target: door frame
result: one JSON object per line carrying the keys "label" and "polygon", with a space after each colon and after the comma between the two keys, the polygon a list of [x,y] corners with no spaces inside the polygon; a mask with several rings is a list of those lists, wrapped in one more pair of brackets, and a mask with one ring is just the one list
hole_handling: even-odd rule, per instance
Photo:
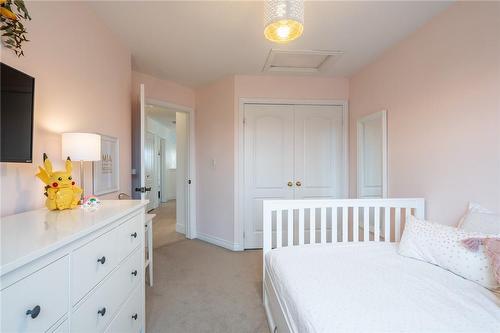
{"label": "door frame", "polygon": [[235,139],[234,146],[235,165],[234,186],[234,237],[235,243],[233,247],[235,251],[244,251],[244,232],[245,228],[244,223],[244,200],[245,196],[244,177],[244,158],[245,154],[244,147],[244,108],[245,104],[257,104],[298,105],[319,105],[330,106],[334,105],[343,107],[343,130],[344,180],[342,186],[343,199],[348,197],[349,183],[349,119],[348,104],[347,100],[325,99],[283,99],[261,98],[239,98],[238,107],[238,112],[235,118],[235,131],[234,135]]}
{"label": "door frame", "polygon": [[[157,172],[156,163],[156,156],[153,152],[153,156],[154,156],[152,164],[153,164],[152,169],[152,174],[153,178],[151,188],[150,195],[148,200],[150,201],[146,207],[146,212],[148,212],[152,210],[157,208],[158,206],[155,207],[156,200],[154,195],[153,195],[156,191],[156,170]],[[147,130],[147,126],[145,126],[144,139],[144,155],[146,152],[145,146],[146,140],[148,135],[151,135],[153,138],[153,151],[155,150],[156,150],[156,139],[157,135],[151,131]],[[146,161],[146,158],[144,158],[144,175],[146,175],[145,165]],[[147,186],[145,182],[146,178],[144,181],[144,186],[148,187]],[[143,194],[147,197],[147,192]],[[159,206],[159,201],[158,204]]]}
{"label": "door frame", "polygon": [[151,104],[166,108],[170,108],[188,114],[189,122],[188,149],[189,149],[188,156],[188,169],[187,171],[189,180],[191,180],[190,188],[188,192],[189,207],[187,214],[185,236],[189,239],[195,239],[197,234],[196,227],[196,162],[195,155],[196,157],[195,136],[195,113],[194,109],[189,107],[180,105],[173,103],[151,98],[145,98],[145,104]]}
{"label": "door frame", "polygon": [[166,184],[166,179],[167,173],[166,171],[165,160],[167,140],[164,138],[159,137],[159,142],[161,156],[160,163],[160,180],[161,178],[160,185],[161,183],[160,192],[160,203],[167,202],[167,192],[165,184]]}
{"label": "door frame", "polygon": [[387,110],[382,110],[362,117],[357,120],[356,125],[357,134],[356,138],[357,142],[357,197],[362,198],[361,194],[364,181],[363,175],[365,163],[363,156],[364,156],[363,133],[363,123],[366,121],[380,118],[382,125],[382,198],[387,198],[388,194],[388,154],[387,119]]}

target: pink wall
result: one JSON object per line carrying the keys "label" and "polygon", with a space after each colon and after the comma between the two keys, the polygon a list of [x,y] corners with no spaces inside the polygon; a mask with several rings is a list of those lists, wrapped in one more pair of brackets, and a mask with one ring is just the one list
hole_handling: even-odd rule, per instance
{"label": "pink wall", "polygon": [[195,93],[193,89],[181,85],[169,80],[159,79],[149,75],[134,71],[132,73],[133,96],[137,96],[139,92],[139,86],[141,83],[145,84],[145,93],[147,98],[168,102],[179,105],[194,108],[195,104]]}
{"label": "pink wall", "polygon": [[[339,99],[346,100],[348,96],[349,85],[347,79],[323,78],[304,76],[235,76],[224,78],[196,90],[196,126],[198,198],[197,226],[199,233],[213,238],[229,247],[238,247],[237,230],[235,230],[234,211],[235,213],[234,199],[235,173],[238,169],[234,148],[237,143],[238,133],[234,131],[238,126],[239,98],[301,99]],[[216,168],[212,168],[212,159],[216,160]]]}
{"label": "pink wall", "polygon": [[488,3],[460,2],[436,17],[412,35],[388,51],[375,62],[352,77],[350,88],[350,139],[351,195],[356,196],[356,120],[361,116],[384,109],[388,109],[389,197],[424,197],[427,201],[427,217],[440,223],[455,224],[464,211],[469,200],[476,201],[491,209],[500,210],[500,3]]}
{"label": "pink wall", "polygon": [[237,75],[235,78],[235,95],[236,103],[239,103],[239,98],[262,98],[285,99],[338,99],[347,100],[349,95],[349,83],[348,79],[342,78],[314,77],[305,75],[303,76],[274,76],[258,75],[254,76],[246,75]]}
{"label": "pink wall", "polygon": [[[196,152],[197,174],[197,201],[198,205],[197,216],[197,234],[224,240],[232,244],[233,240],[233,218],[234,210],[233,203],[234,151],[233,141],[234,133],[233,125],[234,112],[233,108],[234,94],[234,77],[228,77],[196,90]],[[213,158],[215,162],[215,168],[212,164]]]}
{"label": "pink wall", "polygon": [[[130,190],[130,160],[131,156],[130,129],[130,108],[131,60],[129,51],[125,48],[86,5],[76,2],[57,2],[49,3],[29,2],[27,5],[33,20],[27,24],[29,42],[25,46],[25,57],[18,58],[11,52],[2,47],[2,62],[19,69],[35,77],[34,164],[1,163],[1,215],[3,216],[44,206],[43,185],[35,176],[37,166],[42,163],[42,153],[46,152],[53,161],[56,168],[63,168],[63,163],[60,153],[60,133],[70,131],[97,132],[117,137],[120,141],[120,190],[126,192]],[[91,169],[89,164],[86,170],[87,189],[91,190]],[[79,168],[75,167],[74,175],[78,182]],[[114,193],[105,197],[116,198],[118,194]]]}
{"label": "pink wall", "polygon": [[[195,109],[195,93],[193,89],[183,86],[172,81],[157,78],[140,72],[132,71],[132,90],[131,94],[132,112],[132,129],[131,133],[132,147],[132,168],[137,172],[132,177],[131,190],[141,186],[140,181],[140,115],[139,104],[140,84],[144,84],[145,88],[145,95],[146,99],[151,99],[187,107]],[[132,191],[134,198],[139,198],[139,193]]]}

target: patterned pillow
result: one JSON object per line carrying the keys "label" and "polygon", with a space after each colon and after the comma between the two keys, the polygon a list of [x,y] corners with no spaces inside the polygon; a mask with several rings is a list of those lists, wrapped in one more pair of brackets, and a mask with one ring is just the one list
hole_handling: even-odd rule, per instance
{"label": "patterned pillow", "polygon": [[476,203],[469,203],[468,212],[463,216],[459,222],[458,227],[464,230],[468,231],[472,231],[485,233],[492,234],[500,234],[500,215],[495,214],[492,212]]}
{"label": "patterned pillow", "polygon": [[491,260],[484,251],[471,252],[461,241],[470,238],[491,238],[495,236],[474,232],[469,232],[449,226],[442,225],[421,220],[411,216],[406,224],[404,232],[399,245],[399,254],[408,257],[424,261],[438,266],[454,273],[464,278],[475,282],[489,289],[496,289],[500,287],[494,275]]}
{"label": "patterned pillow", "polygon": [[469,238],[462,241],[465,247],[472,251],[479,251],[481,245],[483,245],[486,253],[492,260],[493,272],[495,277],[498,284],[500,284],[500,238],[483,238],[485,239],[477,238]]}

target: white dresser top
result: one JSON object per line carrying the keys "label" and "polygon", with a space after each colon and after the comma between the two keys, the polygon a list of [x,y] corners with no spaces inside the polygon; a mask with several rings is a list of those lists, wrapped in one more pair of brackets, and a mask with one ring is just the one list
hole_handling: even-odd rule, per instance
{"label": "white dresser top", "polygon": [[72,210],[50,211],[44,208],[10,216],[2,217],[0,222],[1,230],[1,250],[0,275],[5,274],[31,261],[105,226],[130,213],[143,207],[147,204],[147,200],[103,200],[101,206],[95,210],[76,208]]}

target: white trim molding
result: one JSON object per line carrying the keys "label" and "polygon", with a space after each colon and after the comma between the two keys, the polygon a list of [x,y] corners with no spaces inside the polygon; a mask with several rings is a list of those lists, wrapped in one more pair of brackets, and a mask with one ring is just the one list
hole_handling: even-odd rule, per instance
{"label": "white trim molding", "polygon": [[185,228],[186,230],[185,225],[177,223],[176,224],[176,232],[180,233],[185,234]]}
{"label": "white trim molding", "polygon": [[283,99],[261,98],[239,98],[238,105],[238,109],[235,115],[234,144],[235,171],[234,178],[234,239],[237,246],[234,250],[239,251],[244,250],[244,191],[244,104],[267,104],[290,105],[334,105],[343,107],[343,139],[344,171],[343,194],[341,199],[347,199],[349,191],[349,119],[348,104],[347,100],[325,99]]}
{"label": "white trim molding", "polygon": [[364,150],[363,139],[364,135],[363,128],[365,122],[380,119],[382,130],[382,170],[381,198],[388,198],[388,158],[387,135],[388,137],[387,128],[387,110],[382,110],[357,119],[356,123],[357,131],[356,143],[357,151],[357,198],[364,198],[361,194],[364,181],[363,171],[364,173]]}
{"label": "white trim molding", "polygon": [[231,242],[221,238],[202,233],[198,232],[196,238],[198,239],[214,245],[219,246],[232,251],[240,251],[240,244],[234,243]]}
{"label": "white trim molding", "polygon": [[146,103],[173,109],[178,111],[187,113],[189,116],[189,135],[188,140],[189,154],[188,177],[191,182],[188,186],[189,204],[189,208],[188,215],[186,219],[187,222],[185,226],[185,235],[188,239],[192,239],[196,238],[197,233],[196,210],[197,212],[196,193],[196,189],[197,185],[196,180],[196,152],[195,129],[195,109],[189,107],[151,98],[145,98]]}

